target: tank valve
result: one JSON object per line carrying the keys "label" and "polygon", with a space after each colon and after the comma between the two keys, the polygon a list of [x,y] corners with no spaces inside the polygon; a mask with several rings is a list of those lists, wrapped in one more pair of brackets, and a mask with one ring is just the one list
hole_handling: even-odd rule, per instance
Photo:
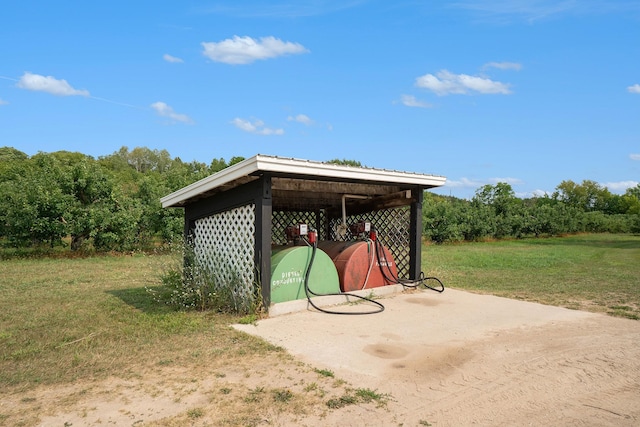
{"label": "tank valve", "polygon": [[372,230],[371,222],[362,221],[350,225],[350,231],[353,237],[366,239],[370,237],[370,234]]}
{"label": "tank valve", "polygon": [[295,242],[302,236],[306,236],[308,233],[308,228],[307,224],[296,224],[298,225],[293,225],[286,227],[285,232],[286,237],[287,241]]}

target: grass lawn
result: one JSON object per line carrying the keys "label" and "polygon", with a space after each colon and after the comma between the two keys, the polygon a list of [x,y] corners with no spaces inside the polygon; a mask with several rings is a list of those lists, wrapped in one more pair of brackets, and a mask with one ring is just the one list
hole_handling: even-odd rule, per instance
{"label": "grass lawn", "polygon": [[278,353],[279,349],[235,331],[228,326],[238,318],[214,313],[176,312],[154,302],[144,287],[158,286],[162,266],[172,261],[169,255],[140,256],[110,256],[74,259],[5,260],[0,263],[0,385],[28,387],[37,384],[65,383],[81,378],[98,378],[116,374],[122,376],[139,374],[141,367],[162,365],[198,363],[202,358],[227,358],[246,353]]}
{"label": "grass lawn", "polygon": [[577,309],[601,312],[633,319],[640,319],[640,235],[586,234],[559,238],[531,239],[445,245],[428,245],[423,248],[423,270],[429,274],[437,276],[449,287]]}
{"label": "grass lawn", "polygon": [[[137,379],[149,371],[175,368],[188,369],[196,378],[200,372],[222,369],[230,363],[248,365],[248,373],[257,359],[293,364],[292,359],[279,348],[234,330],[229,325],[239,321],[238,317],[209,312],[176,312],[154,302],[145,287],[159,286],[159,273],[176,260],[170,255],[135,255],[84,258],[14,259],[0,261],[0,393],[27,393],[39,386],[55,386],[115,377]],[[423,249],[423,268],[427,274],[437,276],[449,287],[599,312],[635,319],[640,319],[640,236],[622,235],[580,235],[571,237],[449,245],[426,245]],[[299,388],[294,396],[306,405],[321,404],[331,396],[318,392],[320,385],[291,385]],[[256,408],[243,408],[251,404],[252,390],[236,397],[245,417],[255,417]],[[0,425],[15,425],[14,415],[3,414],[0,407]],[[304,399],[314,393],[313,404]],[[238,425],[252,424],[241,420]]]}

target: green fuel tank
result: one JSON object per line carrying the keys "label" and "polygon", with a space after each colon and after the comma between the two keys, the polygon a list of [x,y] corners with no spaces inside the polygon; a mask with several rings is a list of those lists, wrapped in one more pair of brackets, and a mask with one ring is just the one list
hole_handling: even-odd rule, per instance
{"label": "green fuel tank", "polygon": [[[312,248],[308,246],[295,246],[293,247],[279,247],[272,249],[271,264],[271,302],[276,303],[306,298],[304,278],[312,253]],[[309,289],[318,294],[340,293],[339,279],[335,265],[326,253],[317,248],[309,278]]]}

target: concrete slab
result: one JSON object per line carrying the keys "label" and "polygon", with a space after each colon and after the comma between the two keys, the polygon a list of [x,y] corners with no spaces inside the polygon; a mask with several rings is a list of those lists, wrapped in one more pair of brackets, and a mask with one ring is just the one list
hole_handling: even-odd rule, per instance
{"label": "concrete slab", "polygon": [[[521,425],[525,420],[534,424],[567,425],[637,425],[640,420],[640,406],[636,405],[640,390],[640,323],[636,321],[450,289],[441,294],[426,290],[393,293],[379,300],[386,307],[383,313],[361,316],[328,315],[310,309],[257,321],[256,325],[234,325],[237,329],[262,338],[285,349],[297,358],[318,368],[328,369],[357,387],[367,387],[394,396],[387,411],[377,413],[378,422],[370,425],[422,425],[426,422],[436,425]],[[358,418],[358,409],[352,409],[353,419],[344,419],[344,413],[318,420],[319,425],[362,425]],[[352,305],[348,309],[363,309],[366,305]]]}

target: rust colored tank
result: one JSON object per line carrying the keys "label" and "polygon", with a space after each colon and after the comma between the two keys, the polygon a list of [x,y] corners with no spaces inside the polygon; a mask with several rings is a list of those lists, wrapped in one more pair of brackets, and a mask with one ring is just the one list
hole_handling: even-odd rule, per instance
{"label": "rust colored tank", "polygon": [[388,266],[383,265],[384,275],[381,270],[376,253],[376,246],[374,242],[356,241],[345,242],[321,241],[318,245],[333,261],[337,268],[341,292],[348,292],[394,284],[388,280],[397,277],[397,269],[392,255],[386,247],[382,246],[383,254],[380,254],[380,261]]}

